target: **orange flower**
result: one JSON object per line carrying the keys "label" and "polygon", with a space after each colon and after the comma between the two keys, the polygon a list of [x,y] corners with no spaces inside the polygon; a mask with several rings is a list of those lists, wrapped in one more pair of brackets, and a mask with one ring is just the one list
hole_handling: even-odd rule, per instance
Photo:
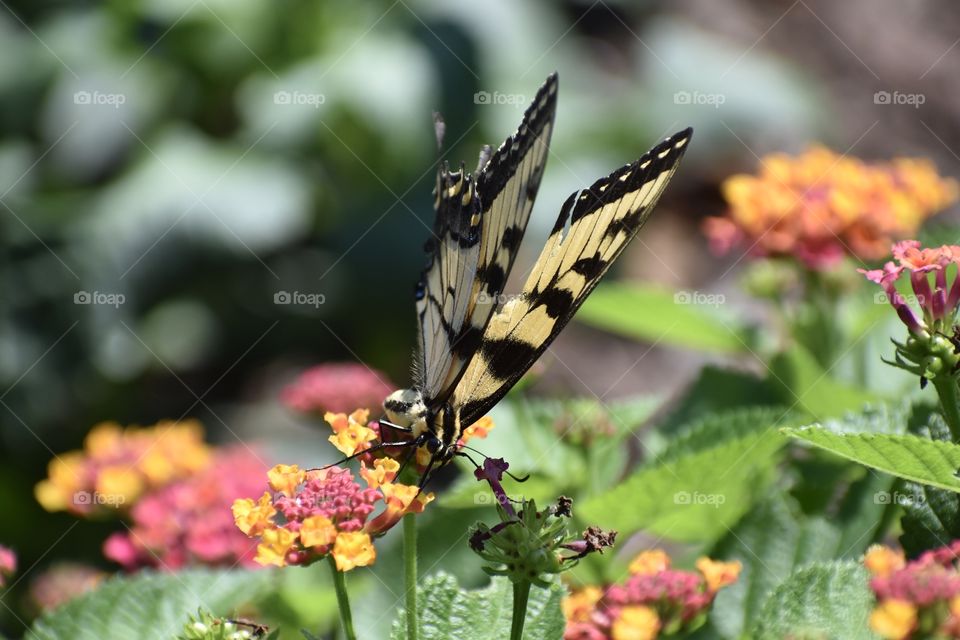
{"label": "orange flower", "polygon": [[654,549],[642,552],[631,562],[628,568],[629,573],[633,575],[653,575],[670,568],[670,559],[666,552],[660,549]]}
{"label": "orange flower", "polygon": [[739,576],[742,566],[739,561],[724,562],[712,560],[706,557],[701,557],[696,562],[696,567],[704,577],[709,592],[716,592],[721,588],[735,582]]}
{"label": "orange flower", "polygon": [[263,565],[285,566],[288,554],[292,549],[298,537],[297,533],[280,528],[270,528],[263,531],[261,535],[261,541],[257,548],[256,562]]}
{"label": "orange flower", "polygon": [[565,618],[569,622],[587,622],[603,594],[602,590],[598,587],[594,586],[588,586],[573,592],[562,600],[562,608]]}
{"label": "orange flower", "polygon": [[734,175],[723,183],[722,192],[730,207],[725,217],[707,219],[703,227],[716,253],[726,253],[739,244],[759,256],[793,256],[812,269],[828,268],[847,254],[869,261],[882,258],[891,242],[913,235],[923,221],[956,201],[958,194],[957,182],[939,177],[932,162],[920,159],[898,159],[885,163],[867,163],[852,157],[839,155],[821,146],[814,146],[798,156],[775,154],[763,158],[758,175]]}
{"label": "orange flower", "polygon": [[342,533],[337,536],[333,551],[333,555],[338,571],[347,571],[359,566],[367,566],[373,563],[376,557],[375,549],[369,535],[361,532]]}
{"label": "orange flower", "polygon": [[351,456],[368,448],[368,444],[377,439],[377,433],[367,426],[369,411],[365,410],[358,410],[349,415],[329,413],[325,414],[324,419],[330,424],[335,434],[329,437],[329,441],[346,456]]}
{"label": "orange flower", "polygon": [[395,459],[389,458],[380,458],[374,460],[372,469],[363,463],[360,468],[360,474],[371,488],[377,489],[383,485],[392,482],[399,470],[400,464]]}
{"label": "orange flower", "polygon": [[232,510],[237,527],[245,534],[251,536],[258,535],[271,524],[271,520],[276,513],[272,503],[272,497],[266,491],[256,503],[251,499],[236,499],[232,506]]}
{"label": "orange flower", "polygon": [[869,624],[871,629],[883,638],[893,640],[902,640],[909,637],[917,622],[918,616],[916,606],[908,601],[893,599],[888,599],[881,602],[870,615]]}
{"label": "orange flower", "polygon": [[384,532],[396,524],[406,513],[421,513],[427,504],[436,498],[433,493],[423,494],[417,486],[389,483],[379,487],[385,503],[385,510],[365,526],[364,530],[374,534]]}
{"label": "orange flower", "polygon": [[612,640],[654,640],[657,636],[661,627],[660,621],[655,610],[651,607],[643,605],[631,605],[623,608],[617,620],[612,624]]}
{"label": "orange flower", "polygon": [[898,551],[882,545],[874,544],[866,551],[864,559],[864,564],[868,571],[874,576],[884,578],[889,576],[896,571],[905,567],[906,561],[902,551]]}
{"label": "orange flower", "polygon": [[305,472],[299,469],[298,465],[288,465],[278,464],[268,471],[268,481],[270,488],[281,493],[291,498],[295,494],[296,488],[305,480]]}
{"label": "orange flower", "polygon": [[328,517],[318,515],[306,518],[303,522],[300,531],[300,539],[304,546],[311,547],[321,547],[325,549],[321,553],[326,553],[326,548],[333,544],[337,540],[338,532],[332,521]]}

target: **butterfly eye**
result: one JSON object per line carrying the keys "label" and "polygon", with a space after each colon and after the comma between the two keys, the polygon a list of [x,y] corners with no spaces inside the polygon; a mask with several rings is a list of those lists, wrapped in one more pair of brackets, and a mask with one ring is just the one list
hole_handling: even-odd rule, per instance
{"label": "butterfly eye", "polygon": [[426,446],[428,450],[431,454],[436,454],[442,447],[442,442],[437,437],[432,437],[426,441]]}

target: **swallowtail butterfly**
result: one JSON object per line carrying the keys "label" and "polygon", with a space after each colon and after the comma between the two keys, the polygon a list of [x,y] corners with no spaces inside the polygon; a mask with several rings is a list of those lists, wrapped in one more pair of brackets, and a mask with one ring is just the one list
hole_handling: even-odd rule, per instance
{"label": "swallowtail butterfly", "polygon": [[[477,171],[453,170],[444,162],[438,172],[435,190],[435,225],[426,249],[430,258],[415,292],[419,327],[414,388],[394,392],[383,402],[389,425],[411,432],[413,440],[388,446],[425,446],[431,455],[421,486],[434,466],[452,459],[461,430],[486,414],[518,381],[560,333],[613,262],[643,226],[680,161],[693,132],[689,128],[667,138],[637,160],[569,196],[521,293],[498,306],[519,248],[544,171],[555,117],[558,82],[554,73],[542,85],[515,132],[493,153],[485,147]],[[444,126],[437,120],[438,140]]]}

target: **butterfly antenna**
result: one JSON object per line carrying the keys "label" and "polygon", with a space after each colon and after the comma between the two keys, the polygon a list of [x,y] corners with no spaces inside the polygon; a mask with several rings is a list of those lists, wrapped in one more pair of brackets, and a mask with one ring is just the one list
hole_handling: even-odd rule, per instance
{"label": "butterfly antenna", "polygon": [[394,447],[416,447],[422,444],[421,437],[414,440],[405,442],[392,442],[388,443],[382,442],[332,463],[323,466],[318,468],[309,469],[309,471],[324,470],[350,461],[368,453],[372,453],[384,449]]}

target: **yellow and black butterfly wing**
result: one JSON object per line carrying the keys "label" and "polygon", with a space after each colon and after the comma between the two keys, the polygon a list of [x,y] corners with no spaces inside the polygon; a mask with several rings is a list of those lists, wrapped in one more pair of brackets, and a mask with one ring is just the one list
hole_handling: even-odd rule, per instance
{"label": "yellow and black butterfly wing", "polygon": [[483,333],[500,297],[517,254],[544,171],[556,109],[557,77],[555,73],[546,80],[525,112],[520,126],[473,176],[442,169],[438,178],[434,238],[427,244],[431,259],[418,290],[418,314],[421,330],[421,368],[418,385],[428,405],[438,405],[448,398],[480,345]]}
{"label": "yellow and black butterfly wing", "polygon": [[451,403],[460,412],[460,424],[468,425],[481,417],[501,399],[547,348],[574,314],[613,262],[645,223],[681,159],[692,134],[688,128],[670,137],[636,161],[595,182],[591,187],[572,194],[563,205],[557,222],[520,295],[506,303],[491,319],[483,335],[479,348],[471,359],[453,394]]}

